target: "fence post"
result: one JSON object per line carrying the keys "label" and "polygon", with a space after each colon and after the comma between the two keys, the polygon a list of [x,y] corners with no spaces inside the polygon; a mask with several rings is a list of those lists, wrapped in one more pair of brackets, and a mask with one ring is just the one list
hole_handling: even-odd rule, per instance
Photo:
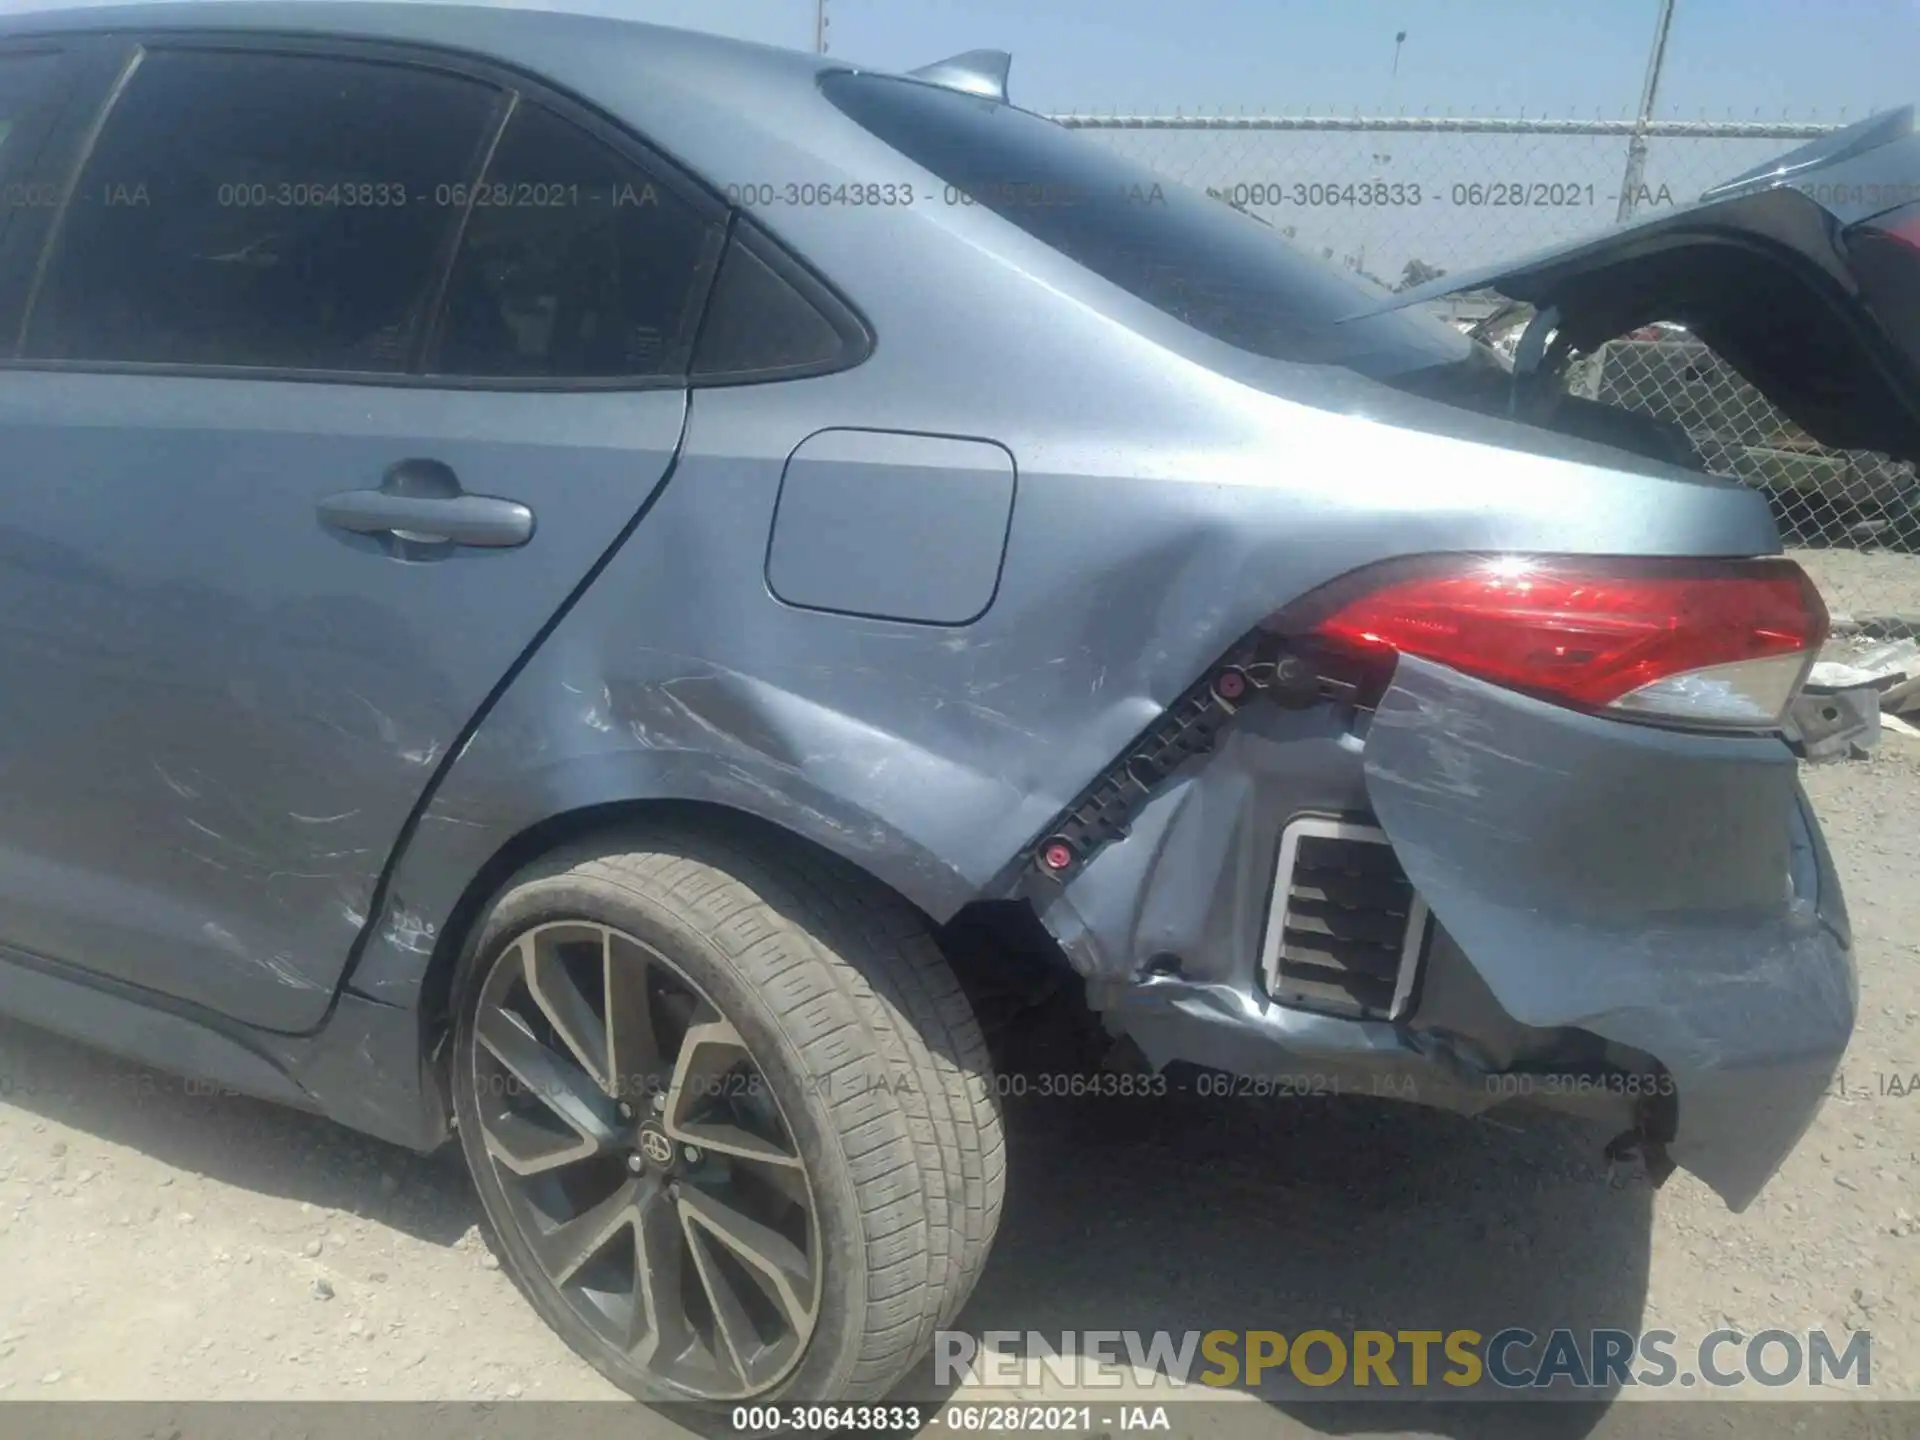
{"label": "fence post", "polygon": [[1628,149],[1626,168],[1616,218],[1618,223],[1624,223],[1632,217],[1635,196],[1642,184],[1647,150],[1647,128],[1651,120],[1663,65],[1675,0],[1661,0],[1655,36],[1643,87],[1638,115]]}

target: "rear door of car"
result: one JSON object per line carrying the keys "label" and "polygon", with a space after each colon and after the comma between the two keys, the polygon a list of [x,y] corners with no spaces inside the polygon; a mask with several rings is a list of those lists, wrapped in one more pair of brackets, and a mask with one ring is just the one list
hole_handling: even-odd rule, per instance
{"label": "rear door of car", "polygon": [[[17,124],[67,147],[28,178],[47,204],[12,216],[40,226],[28,262],[1,248],[0,359],[0,941],[17,956],[76,968],[262,1026],[296,1032],[321,1021],[407,818],[486,700],[626,533],[667,478],[682,435],[691,340],[725,233],[725,212],[641,146],[530,83],[437,53],[291,37],[169,32],[96,41],[98,85],[72,66],[61,75],[68,125],[42,107]],[[11,70],[58,41],[18,38],[0,45],[0,102]]]}

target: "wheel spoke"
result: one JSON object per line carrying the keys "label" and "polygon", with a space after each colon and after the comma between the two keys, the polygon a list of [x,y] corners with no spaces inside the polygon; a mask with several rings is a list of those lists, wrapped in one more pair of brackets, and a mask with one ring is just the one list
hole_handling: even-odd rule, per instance
{"label": "wheel spoke", "polygon": [[539,1041],[520,1016],[494,1006],[481,1014],[477,1037],[480,1044],[513,1075],[528,1092],[592,1147],[590,1154],[609,1147],[615,1142],[613,1104],[585,1073]]}
{"label": "wheel spoke", "polygon": [[[681,1043],[662,1116],[662,1127],[675,1141],[745,1160],[798,1169],[803,1165],[797,1153],[736,1123],[716,1101],[729,1093],[734,1077],[731,1073],[744,1062],[751,1063],[749,1051],[734,1026],[709,1005],[702,1004]],[[766,1085],[756,1068],[749,1077],[754,1083]]]}
{"label": "wheel spoke", "polygon": [[648,983],[649,963],[642,948],[610,934],[606,948],[604,978],[607,1069],[615,1099],[639,1103],[658,1091],[662,1060],[655,1036],[653,1010]]}
{"label": "wheel spoke", "polygon": [[[781,1234],[730,1205],[711,1192],[683,1187],[678,1197],[680,1212],[690,1237],[710,1237],[740,1261],[764,1297],[776,1307],[792,1335],[803,1338],[810,1330],[813,1283],[810,1264],[801,1249]],[[696,1242],[692,1250],[730,1344],[736,1343],[735,1326],[748,1324],[742,1302]],[[739,1357],[751,1366],[750,1352]],[[739,1338],[752,1336],[750,1327]]]}
{"label": "wheel spoke", "polygon": [[677,1127],[668,1127],[668,1133],[683,1142],[743,1160],[799,1171],[803,1163],[797,1155],[736,1125],[713,1123],[692,1123]]}
{"label": "wheel spoke", "polygon": [[717,1268],[707,1252],[706,1243],[697,1229],[689,1222],[684,1231],[688,1251],[693,1258],[696,1274],[707,1297],[714,1317],[719,1353],[716,1357],[729,1367],[741,1382],[747,1382],[749,1374],[748,1360],[757,1352],[749,1340],[752,1327],[738,1300],[716,1272]]}
{"label": "wheel spoke", "polygon": [[593,1139],[569,1130],[559,1135],[512,1112],[482,1117],[482,1129],[489,1155],[517,1175],[530,1178],[598,1154],[602,1146]]}
{"label": "wheel spoke", "polygon": [[542,1267],[556,1286],[565,1286],[584,1264],[602,1252],[614,1238],[637,1223],[642,1192],[638,1181],[623,1182],[604,1200],[546,1232],[527,1236]]}
{"label": "wheel spoke", "polygon": [[687,1320],[681,1297],[687,1242],[675,1202],[663,1191],[655,1191],[643,1202],[634,1229],[636,1252],[637,1315],[644,1318],[644,1332],[635,1334],[630,1347],[642,1363],[685,1356],[699,1342]]}
{"label": "wheel spoke", "polygon": [[567,927],[552,927],[523,936],[518,946],[529,993],[574,1058],[605,1094],[612,1095],[607,1023],[595,1011],[558,952],[559,944],[589,940],[598,952],[597,966],[604,975],[609,944],[605,930]]}

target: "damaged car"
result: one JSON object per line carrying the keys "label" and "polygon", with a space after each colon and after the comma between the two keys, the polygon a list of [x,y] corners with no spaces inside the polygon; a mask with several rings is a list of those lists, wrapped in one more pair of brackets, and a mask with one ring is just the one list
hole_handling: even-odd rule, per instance
{"label": "damaged car", "polygon": [[1569,358],[1651,322],[1681,322],[1824,443],[1915,456],[1920,231],[1895,178],[1914,169],[1910,111],[1868,123],[1643,224],[1467,277],[1537,311],[1511,358],[1291,248],[1268,227],[1009,102],[1006,55],[979,51],[906,75],[617,20],[457,5],[248,0],[15,13],[0,21],[0,692],[0,1010],[156,1065],[312,1111],[406,1147],[461,1147],[504,1268],[565,1342],[621,1388],[650,1400],[882,1397],[963,1305],[992,1245],[1007,1174],[994,1075],[941,929],[990,905],[1031,915],[1107,1030],[1149,1065],[1349,1077],[1352,1087],[1468,1113],[1518,1099],[1589,1116],[1615,1154],[1690,1170],[1741,1209],[1804,1133],[1848,1041],[1858,999],[1843,894],[1799,778],[1802,688],[1829,621],[1755,490],[1699,471],[1681,434],[1566,392]]}

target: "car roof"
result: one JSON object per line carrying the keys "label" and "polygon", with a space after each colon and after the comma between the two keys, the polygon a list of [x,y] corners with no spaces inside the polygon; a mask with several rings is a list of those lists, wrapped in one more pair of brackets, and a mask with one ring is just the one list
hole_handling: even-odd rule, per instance
{"label": "car roof", "polygon": [[565,86],[571,78],[569,56],[585,66],[603,46],[617,45],[636,79],[692,65],[710,82],[718,76],[732,77],[744,96],[773,77],[845,66],[804,52],[633,19],[616,0],[564,0],[560,3],[491,3],[487,0],[130,0],[104,4],[36,4],[0,15],[0,37],[57,32],[176,29],[275,32],[413,43],[467,53],[512,66],[536,64],[541,74]]}

